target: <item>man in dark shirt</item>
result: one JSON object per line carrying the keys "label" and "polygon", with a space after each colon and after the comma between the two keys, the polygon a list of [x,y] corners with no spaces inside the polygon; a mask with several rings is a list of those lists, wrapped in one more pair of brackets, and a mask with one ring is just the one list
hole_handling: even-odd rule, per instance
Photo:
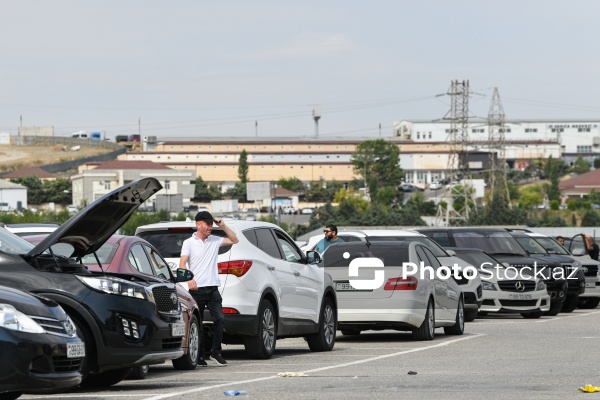
{"label": "man in dark shirt", "polygon": [[598,261],[599,259],[600,251],[600,247],[595,242],[594,238],[591,236],[584,234],[583,234],[585,241],[585,243],[586,249],[591,258]]}

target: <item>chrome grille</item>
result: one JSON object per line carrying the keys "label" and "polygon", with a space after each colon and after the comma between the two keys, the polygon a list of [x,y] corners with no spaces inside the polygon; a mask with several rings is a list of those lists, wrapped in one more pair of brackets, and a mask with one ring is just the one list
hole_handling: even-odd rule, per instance
{"label": "chrome grille", "polygon": [[584,275],[587,276],[595,277],[597,275],[598,271],[598,266],[596,265],[583,265],[582,268],[584,272]]}
{"label": "chrome grille", "polygon": [[[505,281],[499,281],[498,284],[500,290],[510,292],[523,292],[534,291],[536,286],[535,282],[531,280],[509,280]],[[516,287],[517,282],[519,282],[523,285],[524,289],[519,291]]]}
{"label": "chrome grille", "polygon": [[43,328],[48,333],[57,335],[62,336],[66,336],[70,337],[65,328],[63,324],[59,321],[55,319],[29,315],[30,319],[31,318]]}

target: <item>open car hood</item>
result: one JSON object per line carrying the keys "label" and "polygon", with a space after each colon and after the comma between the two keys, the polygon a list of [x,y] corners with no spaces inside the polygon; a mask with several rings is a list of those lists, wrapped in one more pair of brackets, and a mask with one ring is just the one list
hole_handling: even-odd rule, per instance
{"label": "open car hood", "polygon": [[129,218],[142,203],[157,192],[163,188],[156,178],[144,178],[125,185],[103,196],[87,206],[68,220],[34,247],[27,255],[34,256],[42,253],[56,243],[68,243],[74,247],[74,251],[71,257],[82,257],[99,249]]}

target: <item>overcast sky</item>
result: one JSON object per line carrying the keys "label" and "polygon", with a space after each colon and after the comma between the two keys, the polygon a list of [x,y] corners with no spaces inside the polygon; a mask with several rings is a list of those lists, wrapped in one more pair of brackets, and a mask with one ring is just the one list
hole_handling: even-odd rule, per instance
{"label": "overcast sky", "polygon": [[212,137],[242,136],[277,137],[314,136],[313,107],[320,107],[319,138],[370,135],[390,136],[394,120],[435,120],[448,114],[451,100],[445,95],[453,80],[470,80],[470,116],[487,117],[494,87],[498,87],[507,119],[600,119],[600,0],[483,1],[351,0],[128,1],[0,0],[0,132],[16,133],[19,126],[54,126],[56,135],[66,135],[79,130],[106,132],[107,137],[141,131],[142,135]]}

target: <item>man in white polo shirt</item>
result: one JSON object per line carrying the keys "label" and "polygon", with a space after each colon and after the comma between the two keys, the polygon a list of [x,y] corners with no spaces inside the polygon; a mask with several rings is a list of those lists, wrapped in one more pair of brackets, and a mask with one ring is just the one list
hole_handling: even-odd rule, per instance
{"label": "man in white polo shirt", "polygon": [[[213,342],[211,354],[209,358],[219,366],[226,366],[226,362],[221,355],[224,319],[222,309],[222,298],[219,292],[220,281],[218,275],[218,252],[220,246],[226,246],[235,244],[239,242],[237,235],[227,226],[222,219],[214,219],[210,213],[206,211],[196,213],[196,232],[182,243],[180,267],[184,269],[188,266],[194,275],[194,279],[188,282],[189,290],[199,307],[200,316],[202,317],[205,307],[209,309],[213,322]],[[227,236],[226,239],[212,234],[213,222],[223,230]],[[208,366],[204,360],[204,340],[201,341],[198,364],[200,366]]]}

